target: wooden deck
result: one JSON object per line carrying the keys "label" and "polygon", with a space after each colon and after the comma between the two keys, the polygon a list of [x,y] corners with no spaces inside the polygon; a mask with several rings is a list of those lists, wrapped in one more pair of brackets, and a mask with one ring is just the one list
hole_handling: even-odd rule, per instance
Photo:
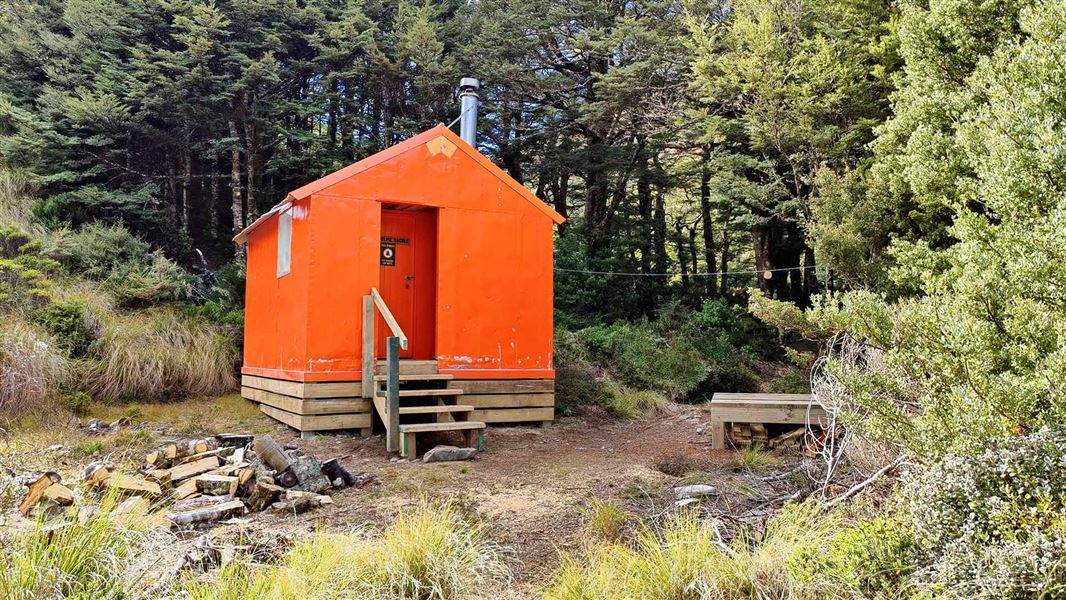
{"label": "wooden deck", "polygon": [[791,424],[805,424],[809,422],[815,424],[825,417],[825,411],[818,405],[813,403],[810,394],[721,393],[715,393],[710,403],[712,443],[713,449],[725,449],[726,423]]}

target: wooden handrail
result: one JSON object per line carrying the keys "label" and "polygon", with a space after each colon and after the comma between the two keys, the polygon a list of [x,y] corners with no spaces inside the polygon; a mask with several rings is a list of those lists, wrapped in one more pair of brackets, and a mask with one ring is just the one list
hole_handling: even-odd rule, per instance
{"label": "wooden handrail", "polygon": [[408,339],[400,327],[398,323],[378,291],[372,287],[371,292],[375,305],[395,337],[399,339],[400,348],[407,350],[408,346]]}

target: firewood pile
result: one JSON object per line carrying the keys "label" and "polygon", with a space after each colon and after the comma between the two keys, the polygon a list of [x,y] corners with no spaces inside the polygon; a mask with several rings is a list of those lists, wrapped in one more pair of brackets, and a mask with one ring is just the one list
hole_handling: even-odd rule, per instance
{"label": "firewood pile", "polygon": [[[113,511],[118,514],[148,513],[150,506],[173,502],[166,516],[166,524],[172,528],[203,528],[228,518],[269,509],[293,514],[332,504],[328,491],[354,486],[359,488],[376,483],[376,477],[366,473],[352,473],[336,458],[322,462],[293,447],[284,447],[267,435],[257,437],[245,434],[221,434],[214,436],[168,444],[147,453],[142,466],[134,473],[124,472],[104,463],[92,463],[83,471],[82,484],[89,489],[110,489],[125,498]],[[57,506],[69,506],[75,502],[75,492],[63,484],[58,474],[49,472],[27,484],[28,490],[19,508],[25,516],[45,498]]]}

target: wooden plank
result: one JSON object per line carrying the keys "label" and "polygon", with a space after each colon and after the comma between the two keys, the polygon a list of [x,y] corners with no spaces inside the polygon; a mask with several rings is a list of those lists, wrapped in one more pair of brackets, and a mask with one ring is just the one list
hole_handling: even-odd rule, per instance
{"label": "wooden plank", "polygon": [[299,415],[271,407],[265,404],[259,404],[260,410],[269,416],[300,431],[317,431],[347,429],[358,429],[371,427],[372,420],[370,412],[355,414],[307,415]]}
{"label": "wooden plank", "polygon": [[362,391],[362,386],[360,382],[297,382],[246,375],[242,375],[242,386],[298,398],[344,398],[361,397]]}
{"label": "wooden plank", "polygon": [[398,338],[399,346],[404,349],[408,349],[408,338],[404,333],[382,297],[380,295],[376,288],[371,288],[371,294],[378,310],[393,334],[393,336]]}
{"label": "wooden plank", "polygon": [[[399,390],[399,397],[423,397],[456,396],[463,394],[462,390],[452,389],[420,389],[416,390]],[[379,392],[378,395],[385,396],[384,392]]]}
{"label": "wooden plank", "polygon": [[[401,374],[399,377],[399,381],[403,382],[414,381],[442,381],[451,380],[455,377],[450,374]],[[386,380],[387,375],[376,375],[373,380],[381,382]]]}
{"label": "wooden plank", "polygon": [[296,397],[303,397],[303,383],[248,375],[242,375],[242,386],[269,391],[275,393]]}
{"label": "wooden plank", "polygon": [[[438,374],[438,363],[434,360],[400,360],[400,371],[401,375],[406,374]],[[384,370],[387,362],[379,360],[376,365],[380,370]]]}
{"label": "wooden plank", "polygon": [[460,389],[469,394],[516,394],[539,393],[554,393],[554,379],[543,379],[485,380],[456,379],[451,382],[450,387]]}
{"label": "wooden plank", "polygon": [[[751,423],[798,424],[806,424],[808,413],[807,408],[797,407],[788,408],[780,407],[745,408],[724,407],[720,408],[712,408],[711,416],[713,421]],[[812,408],[810,415],[811,423],[817,423],[819,419],[824,417],[825,413],[819,408]]]}
{"label": "wooden plank", "polygon": [[271,406],[298,415],[343,414],[369,412],[370,408],[370,401],[362,398],[320,398],[302,399],[247,387],[242,387],[241,393],[244,398]]}
{"label": "wooden plank", "polygon": [[436,414],[458,412],[470,412],[474,410],[474,407],[469,405],[445,405],[441,406],[436,405],[432,406],[416,406],[400,407],[399,412],[401,415],[412,414]]}
{"label": "wooden plank", "polygon": [[809,403],[811,400],[811,394],[781,394],[759,393],[729,393],[717,392],[712,397],[711,403],[726,402],[744,402],[773,403],[777,402],[798,403]]}
{"label": "wooden plank", "polygon": [[529,394],[491,394],[487,395],[463,394],[461,398],[463,403],[472,405],[478,408],[512,408],[535,407],[553,407],[555,403],[554,394],[548,393],[533,393]]}
{"label": "wooden plank", "polygon": [[374,308],[372,296],[366,294],[363,298],[362,309],[362,375],[361,390],[363,398],[371,398],[374,394],[373,376],[374,372]]}
{"label": "wooden plank", "polygon": [[491,409],[482,409],[473,411],[469,414],[468,419],[490,423],[506,423],[536,421],[534,422],[550,421],[554,419],[554,407],[537,407],[535,408]]}
{"label": "wooden plank", "polygon": [[476,429],[481,429],[485,428],[485,423],[478,421],[456,421],[458,422],[438,423],[410,424],[400,424],[400,431],[407,433],[415,433],[429,432],[450,431]]}

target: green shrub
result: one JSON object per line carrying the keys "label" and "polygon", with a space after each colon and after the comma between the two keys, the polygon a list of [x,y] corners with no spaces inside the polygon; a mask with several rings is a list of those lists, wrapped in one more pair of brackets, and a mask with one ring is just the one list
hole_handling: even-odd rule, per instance
{"label": "green shrub", "polygon": [[43,405],[68,380],[70,369],[69,361],[65,353],[59,350],[46,333],[23,321],[7,317],[0,320],[0,414],[13,415]]}
{"label": "green shrub", "polygon": [[93,397],[107,400],[142,401],[170,399],[195,395],[218,395],[237,386],[234,375],[238,351],[231,339],[225,336],[217,325],[202,320],[185,318],[168,308],[148,311],[118,315],[106,324],[104,334],[83,366],[84,387]]}
{"label": "green shrub", "polygon": [[63,405],[74,414],[78,416],[83,416],[88,413],[88,409],[92,402],[92,397],[85,392],[77,391],[63,393],[60,398]]}
{"label": "green shrub", "polygon": [[799,394],[810,393],[810,381],[807,375],[802,372],[794,370],[789,370],[769,381],[766,386],[766,391],[770,393],[795,393]]}
{"label": "green shrub", "polygon": [[58,263],[42,255],[40,242],[21,230],[13,227],[0,228],[0,307],[6,306],[18,310],[35,309],[46,305],[51,296],[52,283],[48,275],[59,267]]}
{"label": "green shrub", "polygon": [[949,456],[927,467],[906,486],[905,490],[917,545],[930,559],[931,565],[925,574],[933,591],[974,598],[1003,598],[1062,597],[1066,592],[1066,433],[1043,430],[1026,436],[1006,439],[973,456],[957,455]]}
{"label": "green shrub", "polygon": [[78,298],[67,298],[53,302],[42,311],[37,320],[55,339],[58,346],[63,348],[73,358],[80,358],[85,356],[88,351],[89,347],[98,335],[98,325],[88,313],[84,301]]}
{"label": "green shrub", "polygon": [[191,284],[191,276],[178,265],[164,256],[160,250],[150,254],[145,262],[129,261],[115,265],[103,284],[112,293],[119,304],[128,307],[144,306],[161,303],[183,300],[188,296]]}
{"label": "green shrub", "polygon": [[556,399],[557,406],[561,413],[569,413],[578,405],[595,403],[602,393],[604,384],[600,381],[602,370],[598,371],[589,360],[588,353],[576,334],[560,327],[556,329],[554,344],[554,356]]}
{"label": "green shrub", "polygon": [[911,528],[905,523],[893,518],[875,517],[845,528],[834,534],[827,548],[817,553],[802,553],[791,564],[797,578],[828,596],[840,595],[845,590],[855,597],[871,598],[876,597],[894,598],[903,596],[909,585],[908,577],[914,572],[919,563],[919,554],[915,545]]}
{"label": "green shrub", "polygon": [[579,331],[578,335],[596,357],[616,368],[623,381],[642,388],[656,390],[673,399],[685,397],[695,389],[707,375],[707,366],[697,347],[688,338],[677,336],[671,338],[660,335],[648,322],[620,322],[607,326],[595,326]]}
{"label": "green shrub", "polygon": [[60,262],[73,273],[95,280],[105,280],[120,267],[129,263],[138,264],[146,263],[151,253],[150,246],[132,234],[122,225],[108,225],[97,222],[93,222],[72,233],[61,237],[57,243],[56,254]]}

